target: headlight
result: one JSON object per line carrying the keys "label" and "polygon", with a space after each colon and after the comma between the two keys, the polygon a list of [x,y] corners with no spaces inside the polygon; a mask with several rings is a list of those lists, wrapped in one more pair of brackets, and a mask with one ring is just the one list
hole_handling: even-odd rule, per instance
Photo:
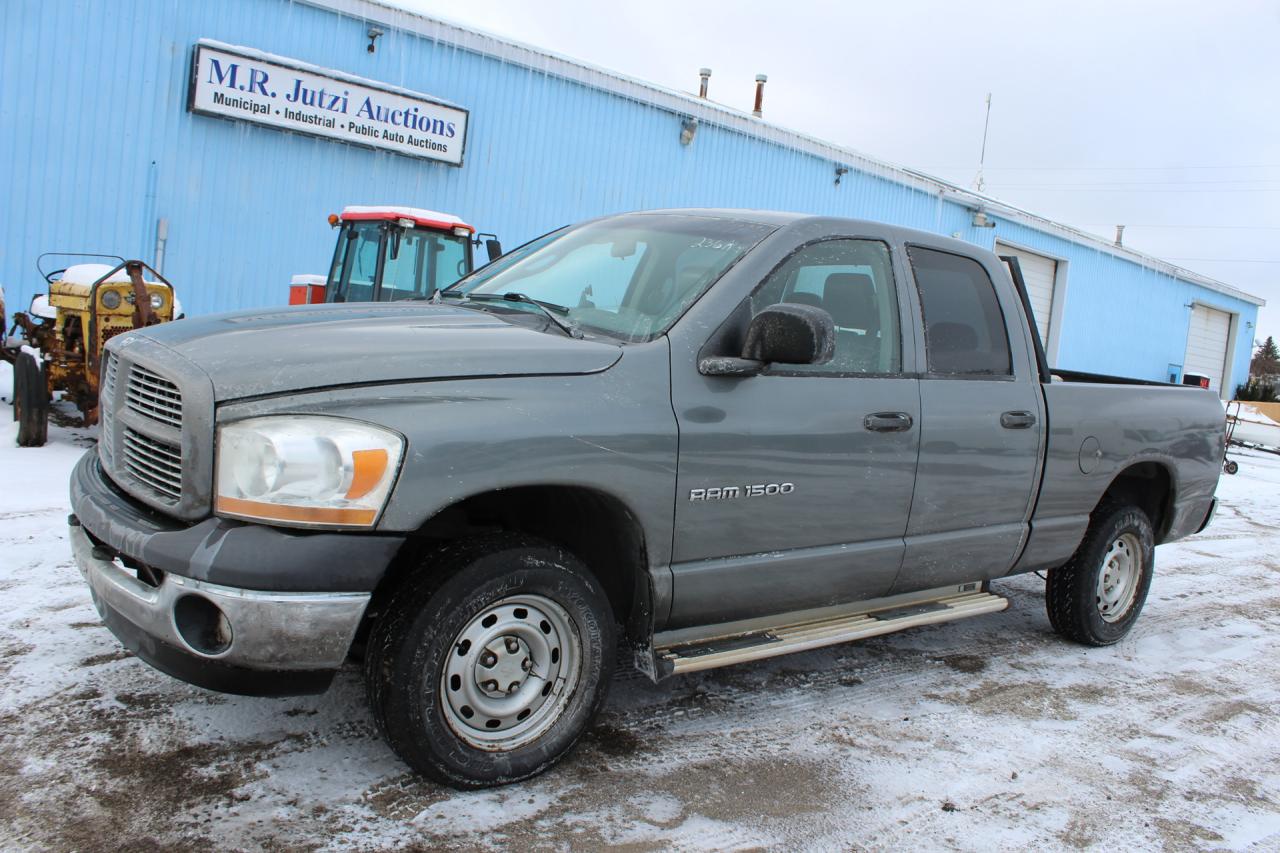
{"label": "headlight", "polygon": [[164,304],[164,297],[159,293],[152,293],[150,296],[150,305],[153,310],[158,310],[162,308]]}
{"label": "headlight", "polygon": [[218,430],[215,511],[224,516],[304,526],[372,527],[380,515],[398,471],[404,443],[400,435],[382,428],[347,419],[318,416],[269,416],[228,423]]}
{"label": "headlight", "polygon": [[121,303],[121,296],[119,291],[115,290],[106,290],[102,293],[101,300],[102,307],[108,310],[113,310],[119,307]]}

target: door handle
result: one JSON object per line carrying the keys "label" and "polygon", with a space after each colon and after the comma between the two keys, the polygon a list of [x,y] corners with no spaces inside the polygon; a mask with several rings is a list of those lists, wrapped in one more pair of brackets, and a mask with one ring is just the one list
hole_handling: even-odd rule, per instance
{"label": "door handle", "polygon": [[864,426],[867,430],[877,432],[899,432],[909,430],[913,424],[913,418],[908,413],[900,412],[881,412],[867,415],[864,419]]}
{"label": "door handle", "polygon": [[1010,429],[1025,429],[1033,426],[1036,422],[1036,418],[1035,414],[1025,411],[1009,411],[1001,414],[1000,419],[1000,423],[1003,428]]}

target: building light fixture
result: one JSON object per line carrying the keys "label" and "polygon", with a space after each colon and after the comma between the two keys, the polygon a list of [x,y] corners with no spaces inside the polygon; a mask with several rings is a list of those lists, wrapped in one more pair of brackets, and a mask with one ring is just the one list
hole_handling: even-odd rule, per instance
{"label": "building light fixture", "polygon": [[681,130],[679,138],[680,143],[686,146],[692,143],[695,137],[698,126],[698,120],[694,117],[684,117],[681,122]]}
{"label": "building light fixture", "polygon": [[971,225],[978,228],[992,228],[996,227],[996,222],[990,219],[983,208],[974,209]]}

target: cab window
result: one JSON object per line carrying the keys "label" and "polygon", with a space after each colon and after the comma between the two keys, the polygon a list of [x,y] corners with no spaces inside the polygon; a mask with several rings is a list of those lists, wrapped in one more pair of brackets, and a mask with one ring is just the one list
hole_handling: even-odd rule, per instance
{"label": "cab window", "polygon": [[388,248],[379,300],[384,301],[429,296],[437,289],[448,286],[465,274],[465,245],[462,239],[428,231],[409,229],[400,234],[398,252],[391,258],[393,236],[388,234],[387,243]]}
{"label": "cab window", "polygon": [[923,318],[929,374],[957,377],[1008,376],[1012,374],[1009,342],[1003,317],[991,279],[982,265],[972,258],[919,247],[909,247],[908,252],[916,282]]}
{"label": "cab window", "polygon": [[765,280],[752,297],[753,314],[773,304],[789,302],[809,305],[823,309],[831,316],[836,328],[835,355],[829,363],[816,365],[785,365],[771,371],[845,375],[893,375],[901,372],[901,348],[896,296],[889,250],[883,242],[861,239],[831,239],[803,247],[780,264]]}

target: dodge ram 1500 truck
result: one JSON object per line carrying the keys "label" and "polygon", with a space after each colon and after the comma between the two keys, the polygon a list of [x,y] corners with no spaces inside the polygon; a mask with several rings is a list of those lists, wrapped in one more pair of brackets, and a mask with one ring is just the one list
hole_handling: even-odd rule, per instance
{"label": "dodge ram 1500 truck", "polygon": [[564,755],[589,725],[605,698],[620,635],[642,670],[655,679],[1005,609],[990,580],[1047,569],[1046,602],[1052,627],[1074,642],[1112,644],[1129,631],[1147,598],[1156,545],[1194,534],[1210,523],[1224,448],[1224,411],[1211,391],[1049,371],[1016,265],[967,243],[883,224],[785,213],[680,209],[613,216],[558,230],[517,249],[427,301],[244,311],[156,326],[112,339],[103,369],[101,441],[80,461],[71,481],[70,542],[102,619],[128,649],[160,670],[209,689],[262,696],[323,691],[347,658],[361,658],[372,715],[391,745],[412,768],[450,785],[478,787],[529,778]]}

